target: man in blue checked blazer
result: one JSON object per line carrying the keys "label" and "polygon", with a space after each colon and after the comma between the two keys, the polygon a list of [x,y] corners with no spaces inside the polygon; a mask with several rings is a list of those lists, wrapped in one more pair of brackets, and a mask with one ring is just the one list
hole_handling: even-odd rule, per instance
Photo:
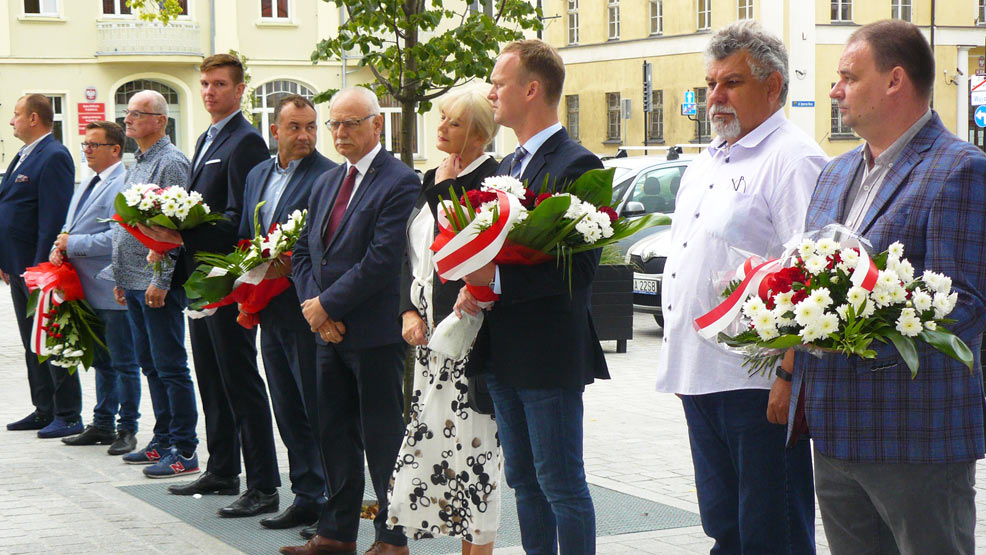
{"label": "man in blue checked blazer", "polygon": [[[979,360],[973,370],[917,341],[920,369],[914,379],[893,346],[876,343],[877,356],[872,360],[838,355],[794,356],[794,392],[789,409],[789,429],[799,428],[801,413],[814,442],[816,491],[831,553],[973,553],[975,519],[975,461],[984,456],[984,398]],[[819,229],[830,223],[844,224],[870,241],[876,253],[897,240],[905,245],[904,257],[914,265],[916,276],[929,269],[950,276],[959,300],[950,317],[957,321],[949,327],[977,354],[986,322],[986,155],[949,133],[928,105],[935,73],[931,49],[919,30],[909,23],[887,20],[864,26],[851,35],[837,68],[841,77],[829,95],[837,101],[843,118],[867,143],[829,163],[822,172],[808,210],[806,230]]]}

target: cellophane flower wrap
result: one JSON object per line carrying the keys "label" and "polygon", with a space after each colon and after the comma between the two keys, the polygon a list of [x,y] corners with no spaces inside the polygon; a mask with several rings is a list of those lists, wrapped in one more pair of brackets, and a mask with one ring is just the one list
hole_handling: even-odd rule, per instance
{"label": "cellophane flower wrap", "polygon": [[82,286],[75,268],[67,262],[57,266],[46,261],[36,266],[27,268],[22,275],[30,292],[27,308],[27,316],[32,317],[31,339],[30,350],[37,354],[39,361],[65,368],[72,375],[80,365],[85,369],[91,366],[97,348],[106,348],[100,338],[101,322],[90,305],[85,301]]}
{"label": "cellophane flower wrap", "polygon": [[744,355],[751,373],[772,368],[787,349],[796,348],[820,355],[826,352],[868,358],[875,358],[874,341],[893,344],[914,377],[919,369],[916,342],[921,341],[972,369],[973,354],[961,339],[946,329],[954,321],[946,318],[958,302],[958,293],[951,291],[951,278],[929,269],[916,276],[914,265],[903,257],[904,244],[893,242],[886,251],[872,255],[866,251],[867,243],[842,226],[833,225],[789,242],[784,254],[774,260],[750,256],[734,274],[726,277],[722,293],[724,301],[694,322],[698,334]]}
{"label": "cellophane flower wrap", "polygon": [[[669,224],[668,216],[650,214],[631,220],[618,216],[614,208],[612,181],[614,169],[596,169],[588,171],[559,192],[547,192],[547,178],[537,192],[511,176],[492,176],[483,181],[480,188],[442,202],[438,210],[439,233],[431,247],[437,272],[442,280],[458,280],[492,262],[501,265],[531,265],[554,261],[566,268],[566,275],[570,281],[572,256],[581,252],[603,248],[648,227]],[[464,313],[462,320],[452,314],[437,326],[428,345],[431,349],[457,359],[463,358],[470,348],[482,322],[482,314],[471,316]],[[470,292],[486,308],[499,298],[489,287],[468,285]]]}
{"label": "cellophane flower wrap", "polygon": [[203,263],[196,268],[184,285],[189,300],[188,315],[194,318],[213,314],[216,308],[234,303],[238,304],[240,311],[237,321],[245,328],[252,328],[259,323],[258,313],[264,309],[272,299],[292,285],[287,277],[264,278],[271,267],[286,264],[307,220],[307,210],[295,210],[285,223],[273,223],[266,235],[262,235],[259,225],[259,211],[262,201],[255,209],[255,238],[241,240],[234,251],[228,254],[197,253],[194,258]]}
{"label": "cellophane flower wrap", "polygon": [[[156,225],[179,231],[194,228],[205,223],[213,224],[224,219],[224,215],[211,212],[210,207],[204,202],[201,194],[195,191],[189,192],[178,186],[162,188],[154,184],[135,184],[117,195],[114,202],[116,213],[110,220],[120,225],[149,249],[161,254],[180,246],[180,244],[156,240],[147,236],[136,227],[138,223],[150,226]],[[154,263],[154,271],[160,271],[160,263]]]}

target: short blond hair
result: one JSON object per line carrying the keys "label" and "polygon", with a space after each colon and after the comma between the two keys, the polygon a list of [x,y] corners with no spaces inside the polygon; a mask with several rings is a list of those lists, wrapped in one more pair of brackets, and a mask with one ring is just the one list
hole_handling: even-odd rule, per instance
{"label": "short blond hair", "polygon": [[537,39],[528,39],[511,42],[501,50],[501,54],[515,53],[519,57],[521,67],[530,81],[538,81],[544,93],[545,99],[548,104],[557,106],[560,100],[565,78],[565,72],[564,63],[556,48],[545,42]]}
{"label": "short blond hair", "polygon": [[490,87],[478,85],[457,89],[443,96],[438,103],[438,107],[447,117],[457,120],[465,125],[468,138],[479,136],[484,139],[484,147],[491,142],[498,131],[499,126],[494,120],[492,105],[487,97]]}

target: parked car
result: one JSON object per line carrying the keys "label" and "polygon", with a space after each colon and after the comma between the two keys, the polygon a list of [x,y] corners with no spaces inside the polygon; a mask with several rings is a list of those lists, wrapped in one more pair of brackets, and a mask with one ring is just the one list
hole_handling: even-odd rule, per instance
{"label": "parked car", "polygon": [[664,268],[671,245],[670,226],[661,226],[653,233],[642,239],[630,247],[625,257],[625,262],[633,268],[633,302],[635,311],[652,314],[657,324],[663,327],[664,323],[661,305],[661,287],[663,278]]}

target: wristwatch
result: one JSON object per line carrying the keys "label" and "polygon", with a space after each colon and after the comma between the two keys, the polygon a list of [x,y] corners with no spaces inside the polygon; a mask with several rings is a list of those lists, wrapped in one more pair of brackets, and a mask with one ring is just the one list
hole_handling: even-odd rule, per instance
{"label": "wristwatch", "polygon": [[785,370],[780,366],[778,366],[775,371],[775,375],[779,378],[785,381],[790,382],[792,381],[793,377],[792,373],[790,373]]}

